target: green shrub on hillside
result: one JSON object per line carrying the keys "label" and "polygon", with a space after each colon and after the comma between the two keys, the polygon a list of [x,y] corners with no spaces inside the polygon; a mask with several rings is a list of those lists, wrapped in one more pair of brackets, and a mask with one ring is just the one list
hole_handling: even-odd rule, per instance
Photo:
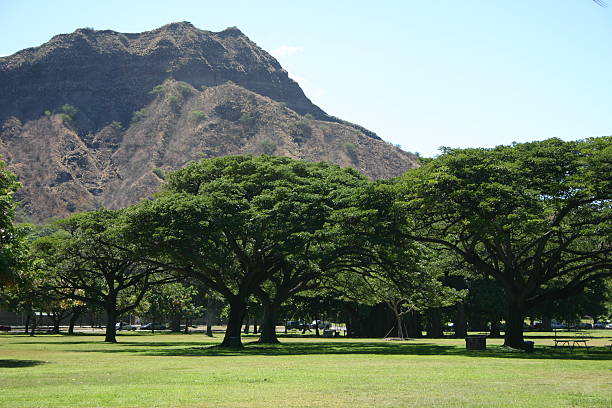
{"label": "green shrub on hillside", "polygon": [[268,139],[267,139],[260,141],[260,146],[263,153],[269,155],[273,154],[277,147],[275,142]]}
{"label": "green shrub on hillside", "polygon": [[308,120],[302,119],[292,124],[290,131],[291,135],[297,143],[301,143],[308,139],[312,136],[312,128]]}
{"label": "green shrub on hillside", "polygon": [[355,144],[348,142],[344,144],[345,149],[350,158],[355,162],[356,162],[358,158],[357,153],[357,149],[355,145]]}
{"label": "green shrub on hillside", "polygon": [[143,107],[142,109],[135,111],[132,116],[132,123],[135,123],[143,119],[146,115],[146,111]]}
{"label": "green shrub on hillside", "polygon": [[254,126],[256,122],[256,118],[254,115],[245,112],[241,114],[239,121],[245,128],[250,128]]}
{"label": "green shrub on hillside", "polygon": [[68,119],[73,120],[76,115],[78,111],[78,109],[72,105],[66,104],[64,104],[61,108],[63,118],[65,115]]}
{"label": "green shrub on hillside", "polygon": [[189,95],[193,93],[195,89],[189,84],[184,82],[180,82],[179,85],[179,89],[181,93],[185,96]]}
{"label": "green shrub on hillside", "polygon": [[165,89],[164,85],[160,84],[160,85],[155,86],[149,93],[153,95],[159,95],[164,93],[165,91]]}
{"label": "green shrub on hillside", "polygon": [[197,121],[202,121],[207,119],[209,117],[203,111],[197,110],[195,110],[191,112],[191,114],[192,118]]}
{"label": "green shrub on hillside", "polygon": [[156,168],[152,170],[153,174],[154,174],[158,177],[163,180],[165,180],[166,175],[163,169],[159,168]]}

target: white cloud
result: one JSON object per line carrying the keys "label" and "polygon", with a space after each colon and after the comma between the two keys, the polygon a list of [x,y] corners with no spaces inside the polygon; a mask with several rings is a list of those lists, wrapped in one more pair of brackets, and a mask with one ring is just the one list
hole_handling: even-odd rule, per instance
{"label": "white cloud", "polygon": [[272,50],[271,54],[277,58],[281,57],[285,57],[294,55],[303,51],[303,47],[296,47],[284,45],[283,45],[273,50]]}

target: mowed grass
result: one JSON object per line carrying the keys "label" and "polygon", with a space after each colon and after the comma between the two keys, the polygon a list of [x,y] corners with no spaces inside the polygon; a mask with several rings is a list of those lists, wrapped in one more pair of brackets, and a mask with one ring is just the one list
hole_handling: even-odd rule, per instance
{"label": "mowed grass", "polygon": [[281,338],[283,345],[266,346],[250,343],[256,337],[245,337],[245,350],[233,351],[212,347],[220,338],[209,339],[200,334],[155,334],[130,333],[119,335],[119,344],[104,344],[101,336],[79,336],[43,335],[32,338],[21,335],[0,335],[0,407],[372,407],[612,407],[612,353],[606,345],[610,342],[602,335],[592,341],[596,347],[587,352],[583,349],[571,351],[550,348],[552,341],[545,336],[536,339],[537,348],[534,354],[510,352],[500,347],[502,340],[488,339],[488,351],[467,352],[461,339],[390,341],[371,339],[351,339]]}

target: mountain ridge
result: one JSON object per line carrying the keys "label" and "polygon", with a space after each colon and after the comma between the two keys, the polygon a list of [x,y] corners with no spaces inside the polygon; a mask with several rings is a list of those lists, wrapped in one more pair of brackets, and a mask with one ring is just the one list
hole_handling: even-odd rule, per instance
{"label": "mountain ridge", "polygon": [[419,164],[415,156],[383,141],[373,132],[329,115],[312,103],[276,60],[236,28],[215,32],[200,30],[185,21],[142,33],[124,34],[109,30],[78,29],[72,33],[54,36],[49,42],[0,59],[0,152],[25,186],[18,194],[20,219],[38,222],[54,217],[62,217],[76,211],[100,207],[119,208],[151,195],[163,182],[163,174],[202,157],[214,157],[231,154],[275,154],[313,161],[326,160],[342,166],[352,166],[374,179],[397,176]]}

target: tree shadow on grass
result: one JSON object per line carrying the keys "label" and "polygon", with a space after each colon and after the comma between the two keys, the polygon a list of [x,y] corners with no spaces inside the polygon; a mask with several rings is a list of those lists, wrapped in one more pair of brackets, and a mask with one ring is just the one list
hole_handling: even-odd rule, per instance
{"label": "tree shadow on grass", "polygon": [[7,359],[0,359],[0,368],[16,368],[31,367],[41,365],[47,363],[45,361],[35,360],[29,360]]}
{"label": "tree shadow on grass", "polygon": [[612,360],[612,353],[604,348],[585,350],[561,350],[550,347],[538,347],[534,353],[526,353],[518,351],[511,351],[499,346],[492,346],[482,351],[468,351],[461,347],[428,343],[352,342],[330,342],[321,343],[309,343],[295,342],[272,345],[265,345],[254,342],[248,343],[241,349],[222,348],[216,345],[204,345],[195,343],[169,342],[165,343],[159,342],[126,342],[118,344],[123,347],[88,350],[82,350],[88,352],[117,353],[136,353],[147,356],[211,357],[220,356],[270,356],[315,355],[372,355],[457,356],[483,358],[559,359],[560,360]]}

